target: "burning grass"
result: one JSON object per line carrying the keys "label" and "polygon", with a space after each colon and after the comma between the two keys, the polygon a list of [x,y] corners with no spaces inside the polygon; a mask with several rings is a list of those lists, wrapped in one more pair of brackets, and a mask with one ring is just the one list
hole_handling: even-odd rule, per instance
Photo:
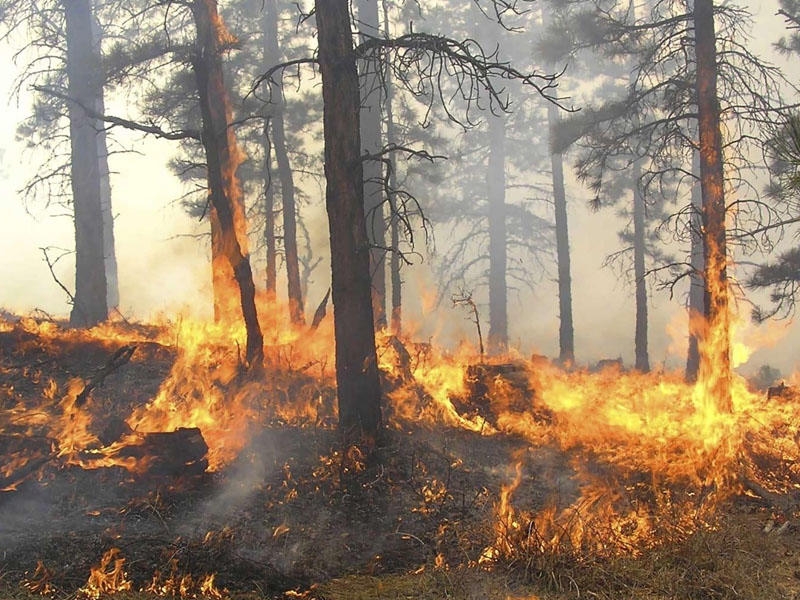
{"label": "burning grass", "polygon": [[[714,402],[703,385],[689,386],[674,374],[560,369],[546,361],[509,357],[486,364],[467,349],[454,355],[387,335],[379,341],[388,428],[379,452],[368,461],[355,449],[341,449],[337,435],[330,330],[295,331],[277,322],[268,340],[265,371],[256,378],[243,369],[233,333],[188,322],[159,327],[116,325],[85,332],[65,331],[51,323],[23,320],[0,325],[0,539],[4,548],[0,575],[17,596],[31,593],[93,598],[115,595],[213,598],[259,592],[268,597],[365,598],[418,598],[791,598],[795,591],[798,549],[794,524],[800,487],[798,399],[789,387],[772,399],[734,378],[730,411]],[[123,364],[113,362],[124,348],[131,348]]]}

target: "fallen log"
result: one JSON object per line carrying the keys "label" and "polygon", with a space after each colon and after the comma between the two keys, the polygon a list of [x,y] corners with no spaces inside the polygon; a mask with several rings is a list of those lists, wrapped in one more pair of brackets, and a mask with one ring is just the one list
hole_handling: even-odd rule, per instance
{"label": "fallen log", "polygon": [[134,459],[136,464],[135,473],[144,476],[174,477],[198,475],[204,473],[208,466],[208,447],[199,428],[180,428],[170,432],[131,433],[122,438],[120,447],[113,455],[125,462]]}
{"label": "fallen log", "polygon": [[[82,451],[77,454],[78,464],[84,468],[93,470],[110,467],[125,468],[139,479],[193,476],[203,474],[208,466],[208,447],[199,428],[180,428],[171,432],[155,432],[143,433],[126,431],[120,439],[106,446]],[[0,436],[0,492],[13,492],[25,481],[33,477],[49,464],[57,469],[74,462],[75,457],[59,456],[56,441],[38,436],[29,437],[17,436]]]}

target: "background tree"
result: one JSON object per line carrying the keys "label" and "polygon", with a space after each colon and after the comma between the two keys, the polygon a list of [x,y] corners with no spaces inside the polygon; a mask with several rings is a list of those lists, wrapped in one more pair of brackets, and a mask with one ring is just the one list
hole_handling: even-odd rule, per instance
{"label": "background tree", "polygon": [[101,28],[90,1],[66,2],[51,0],[34,2],[7,0],[0,4],[7,36],[24,28],[30,41],[22,54],[29,56],[30,64],[17,83],[17,91],[28,84],[36,90],[34,114],[19,128],[19,135],[29,140],[32,148],[46,149],[42,166],[25,187],[29,197],[63,202],[72,211],[75,230],[75,291],[71,296],[72,308],[70,319],[71,325],[85,327],[99,323],[108,317],[108,308],[119,305],[119,297],[108,164],[108,150],[105,128],[91,113],[103,111],[104,78],[101,67]]}
{"label": "background tree", "polygon": [[[387,326],[386,307],[386,253],[384,205],[383,163],[378,158],[384,145],[381,127],[382,109],[384,105],[383,64],[367,57],[359,62],[361,87],[361,114],[360,118],[362,153],[369,157],[363,163],[365,210],[367,221],[367,234],[372,248],[370,254],[373,296],[373,312],[376,328],[381,329]],[[381,37],[379,21],[379,9],[377,0],[358,0],[357,5],[358,24],[361,41]]]}
{"label": "background tree", "polygon": [[[768,229],[782,232],[800,222],[800,137],[800,115],[790,110],[768,132],[766,143],[770,165],[771,182],[767,191],[768,196],[773,199],[779,213],[778,221],[769,225]],[[759,322],[774,316],[785,317],[792,316],[795,312],[797,295],[800,290],[800,249],[794,247],[780,253],[774,260],[769,260],[757,266],[747,281],[748,288],[769,290],[772,306],[767,309],[756,306],[752,316]],[[784,17],[787,31],[775,44],[775,48],[783,55],[794,59],[800,52],[800,3],[796,0],[780,0],[780,14]]]}
{"label": "background tree", "polygon": [[[633,135],[644,141],[636,142],[644,150],[637,155],[649,157],[640,177],[646,195],[672,189],[677,206],[669,225],[678,241],[689,240],[694,212],[688,199],[695,181],[702,181],[702,175],[692,171],[693,152],[707,152],[706,161],[712,158],[714,118],[707,115],[725,115],[725,161],[727,178],[719,189],[707,181],[703,189],[704,283],[710,299],[705,303],[706,319],[720,336],[716,343],[704,343],[704,348],[723,348],[704,358],[706,366],[716,364],[726,373],[726,324],[717,316],[726,302],[728,290],[722,291],[720,283],[724,278],[720,257],[722,236],[741,240],[771,214],[748,179],[753,168],[752,153],[754,136],[769,115],[777,95],[777,74],[774,68],[763,63],[746,46],[746,35],[742,29],[749,17],[745,10],[732,4],[716,6],[700,5],[689,11],[680,2],[653,2],[640,15],[632,11],[629,4],[614,7],[595,2],[586,2],[574,29],[587,46],[604,49],[607,55],[634,61],[635,67],[627,93],[614,110],[612,104],[597,112],[601,117],[594,129],[596,155],[582,167],[594,171],[596,184],[600,188],[609,163],[627,152]],[[663,266],[671,275],[665,284],[671,289],[692,271],[694,265],[688,260]],[[734,210],[718,214],[725,201],[712,193],[724,194],[724,185],[736,190],[740,197]],[[699,104],[703,97],[706,132],[699,135]],[[717,104],[708,99],[709,85],[717,74],[720,87],[713,91]],[[729,407],[728,393],[719,389],[720,408]],[[707,174],[714,170],[707,162],[701,171]],[[707,10],[711,10],[711,24],[716,28],[710,31]],[[707,68],[698,76],[695,66]],[[713,256],[716,267],[708,264],[709,256]],[[713,108],[723,101],[722,111]],[[727,218],[734,229],[728,230]],[[753,251],[752,245],[741,250]],[[715,58],[708,62],[712,50]]]}

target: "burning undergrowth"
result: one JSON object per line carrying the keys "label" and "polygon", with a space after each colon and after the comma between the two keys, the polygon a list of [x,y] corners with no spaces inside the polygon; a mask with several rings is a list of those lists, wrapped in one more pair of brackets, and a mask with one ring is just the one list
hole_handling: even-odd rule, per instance
{"label": "burning undergrowth", "polygon": [[788,387],[769,396],[733,381],[733,411],[720,410],[702,391],[669,374],[641,375],[612,367],[596,372],[559,369],[545,360],[508,357],[487,363],[469,352],[442,355],[436,348],[387,335],[380,340],[379,357],[386,395],[387,436],[369,461],[355,449],[342,450],[335,428],[336,414],[329,331],[293,332],[268,339],[265,371],[249,375],[228,333],[190,323],[152,328],[121,324],[79,333],[45,322],[22,320],[0,326],[0,539],[3,549],[0,578],[38,593],[67,591],[93,598],[127,589],[174,597],[214,597],[230,590],[299,590],[343,575],[507,568],[533,582],[584,564],[616,564],[687,544],[717,529],[731,509],[753,515],[758,529],[791,530],[799,487],[797,399]]}

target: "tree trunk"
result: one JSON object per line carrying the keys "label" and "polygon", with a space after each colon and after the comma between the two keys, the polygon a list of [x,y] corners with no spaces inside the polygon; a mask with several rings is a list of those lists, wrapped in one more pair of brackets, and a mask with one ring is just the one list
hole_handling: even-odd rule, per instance
{"label": "tree trunk", "polygon": [[[372,278],[373,310],[376,330],[387,326],[386,310],[386,257],[385,224],[383,202],[384,193],[383,184],[382,162],[375,160],[365,160],[363,165],[365,212],[367,223],[367,235],[371,245],[370,258],[370,267]],[[378,58],[361,61],[362,69],[360,74],[361,96],[360,129],[362,154],[376,155],[382,150],[381,116],[382,95],[381,74],[383,66]],[[380,36],[378,5],[377,0],[357,0],[359,27],[362,33],[362,41]]]}
{"label": "tree trunk", "polygon": [[202,120],[202,138],[206,157],[210,199],[219,227],[216,241],[212,233],[212,246],[217,242],[218,254],[226,259],[239,292],[240,306],[246,329],[246,361],[250,367],[259,368],[263,361],[263,337],[258,320],[255,302],[255,287],[244,236],[239,237],[239,232],[246,231],[242,198],[236,173],[240,159],[234,133],[230,126],[231,110],[223,78],[220,42],[225,34],[217,9],[216,0],[194,0],[191,6],[197,31],[197,52],[193,64],[199,95]]}
{"label": "tree trunk", "polygon": [[687,382],[693,383],[697,381],[700,363],[700,346],[702,342],[703,327],[700,325],[704,319],[705,305],[705,289],[703,276],[704,268],[704,257],[702,227],[702,194],[699,181],[700,165],[699,153],[696,149],[693,153],[693,162],[692,173],[698,177],[698,181],[693,183],[691,195],[692,211],[690,218],[690,261],[692,269],[690,276],[690,283],[688,303],[689,327],[689,335],[685,378]]}
{"label": "tree trunk", "polygon": [[381,424],[380,400],[381,392],[378,373],[372,310],[370,266],[370,247],[366,231],[359,123],[359,82],[354,53],[347,0],[315,0],[318,35],[318,57],[321,75],[324,107],[324,146],[326,185],[326,205],[329,221],[330,234],[339,424],[345,443],[375,443]]}
{"label": "tree trunk", "polygon": [[[216,0],[192,0],[191,7],[197,25],[199,50],[193,66],[198,84],[208,86],[205,90],[199,86],[201,109],[207,100],[211,103],[211,117],[214,122],[210,125],[216,133],[213,139],[226,146],[221,158],[221,168],[225,173],[224,185],[230,184],[225,193],[227,207],[225,212],[230,212],[234,235],[239,247],[239,254],[244,257],[248,256],[247,226],[244,203],[236,175],[236,170],[240,161],[240,153],[232,130],[228,127],[231,112],[228,96],[223,83],[222,66],[216,35],[225,29],[218,15]],[[216,321],[231,327],[238,323],[243,307],[242,302],[236,298],[241,294],[241,287],[237,274],[231,271],[230,260],[229,235],[222,220],[228,217],[221,215],[210,184],[210,204],[208,211],[211,228],[212,279],[214,302],[214,316]],[[203,142],[207,155],[210,142],[204,132]],[[202,76],[205,82],[201,84],[198,73],[201,69],[207,72]],[[205,93],[219,98],[202,98]]]}
{"label": "tree trunk", "polygon": [[487,175],[489,245],[489,329],[488,346],[490,354],[504,353],[507,349],[508,343],[507,292],[506,278],[507,264],[507,243],[505,189],[506,184],[505,171],[505,123],[502,116],[489,116],[488,120],[490,145]]}
{"label": "tree trunk", "polygon": [[[101,179],[101,205],[103,225],[104,260],[105,266],[107,293],[107,305],[109,309],[118,308],[120,303],[118,269],[116,255],[114,229],[114,218],[112,206],[112,199],[108,158],[108,148],[105,130],[101,129],[98,134],[99,150],[99,164]],[[104,106],[103,97],[98,98],[99,113],[104,114]]]}
{"label": "tree trunk", "polygon": [[702,213],[705,266],[705,311],[707,322],[706,336],[701,349],[700,380],[718,409],[727,412],[732,410],[730,383],[731,377],[729,319],[729,292],[727,279],[726,210],[724,194],[723,160],[719,102],[717,94],[717,80],[716,43],[712,0],[695,0],[694,17],[697,68],[696,80],[699,126],[701,188],[703,199]]}
{"label": "tree trunk", "polygon": [[71,158],[71,181],[73,200],[75,235],[76,267],[74,304],[70,317],[70,324],[77,327],[89,327],[108,319],[108,308],[101,178],[99,132],[103,130],[102,125],[87,115],[83,107],[102,108],[96,104],[103,92],[99,57],[93,46],[93,18],[90,0],[63,0],[66,24],[68,93],[75,101],[69,103]]}
{"label": "tree trunk", "polygon": [[[561,153],[551,153],[551,160],[553,187],[553,196],[555,220],[558,273],[559,307],[560,326],[559,331],[559,361],[563,364],[570,365],[575,361],[574,346],[574,337],[572,307],[570,254],[567,211],[563,164],[563,157]],[[552,133],[560,119],[558,106],[550,104],[548,108],[549,129]]]}
{"label": "tree trunk", "polygon": [[[264,152],[264,213],[265,217],[264,230],[265,256],[266,263],[265,284],[267,297],[273,301],[277,295],[277,261],[275,205],[275,189],[272,176],[272,142],[269,130],[271,121],[266,121],[264,128],[264,138],[263,142]],[[262,24],[262,41],[264,66],[268,67],[277,62],[278,54],[274,49],[277,44],[277,10],[274,0],[269,0],[264,6]],[[274,87],[271,91],[271,99],[274,104],[280,100],[275,97],[276,91]],[[270,110],[269,115],[270,120],[274,117],[274,110]]]}
{"label": "tree trunk", "polygon": [[277,296],[277,260],[275,206],[275,188],[272,184],[270,172],[271,166],[271,153],[267,151],[265,155],[265,162],[264,166],[265,172],[264,203],[263,209],[265,216],[264,231],[265,257],[266,264],[265,271],[265,291],[268,299],[273,302]]}
{"label": "tree trunk", "polygon": [[[112,198],[108,157],[107,135],[104,127],[100,127],[97,132],[99,169],[101,181],[101,205],[103,216],[103,237],[108,309],[118,308],[120,300],[119,295],[118,266],[116,256],[114,230],[114,219],[112,207]],[[92,18],[93,46],[96,57],[101,55],[102,30],[96,18]],[[103,87],[101,86],[96,90],[97,96],[93,105],[99,114],[105,114]]]}
{"label": "tree trunk", "polygon": [[648,345],[648,302],[646,282],[645,261],[646,250],[645,241],[645,226],[646,206],[640,183],[641,165],[637,160],[633,165],[633,204],[634,240],[634,272],[636,295],[635,350],[635,368],[642,372],[650,372]]}
{"label": "tree trunk", "polygon": [[[390,264],[391,298],[391,330],[394,336],[399,336],[402,331],[402,289],[400,245],[400,221],[396,196],[390,191],[389,195],[391,247]],[[393,108],[394,89],[391,70],[387,60],[384,66],[386,137],[387,144],[399,143],[395,126]],[[396,165],[394,154],[390,154],[387,158],[389,162],[388,184],[390,190],[396,190]],[[387,0],[382,0],[384,32],[388,37],[390,23],[388,13]]]}
{"label": "tree trunk", "polygon": [[[271,92],[272,112],[270,122],[272,137],[271,142],[274,149],[281,189],[284,249],[287,274],[287,289],[291,322],[297,324],[304,324],[304,304],[299,265],[297,235],[297,215],[294,180],[288,156],[283,112],[284,105],[281,75],[276,75],[279,81],[272,85]],[[264,12],[265,56],[265,66],[270,67],[280,62],[280,51],[278,43],[278,10],[276,0],[267,0]]]}

